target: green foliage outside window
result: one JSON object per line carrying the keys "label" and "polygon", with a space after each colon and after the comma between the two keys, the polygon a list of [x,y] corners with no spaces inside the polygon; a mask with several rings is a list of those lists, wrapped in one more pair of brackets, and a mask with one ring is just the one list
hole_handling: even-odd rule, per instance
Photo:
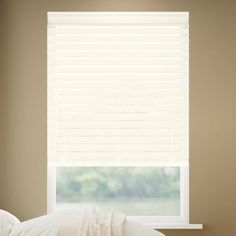
{"label": "green foliage outside window", "polygon": [[57,199],[60,201],[86,201],[96,199],[105,200],[103,199],[121,198],[125,198],[129,197],[134,198],[174,198],[179,197],[179,178],[180,173],[179,168],[156,168],[124,167],[109,167],[111,168],[103,167],[66,167],[61,168],[57,168]]}

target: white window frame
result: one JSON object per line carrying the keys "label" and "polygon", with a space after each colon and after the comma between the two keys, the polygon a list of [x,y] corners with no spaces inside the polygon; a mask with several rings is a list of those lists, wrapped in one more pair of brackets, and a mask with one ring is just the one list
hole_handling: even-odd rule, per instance
{"label": "white window frame", "polygon": [[[147,225],[153,228],[159,228],[157,229],[165,228],[163,229],[170,228],[182,228],[201,229],[203,225],[197,224],[189,224],[189,165],[184,166],[177,166],[180,167],[180,216],[128,216],[128,218]],[[48,165],[47,172],[47,209],[48,213],[56,211],[56,165]],[[188,132],[189,120],[187,120],[186,127],[187,125],[186,132],[187,137],[189,136]],[[161,166],[165,167],[162,162]],[[170,166],[169,162],[166,166]],[[48,102],[48,109],[50,105]],[[149,13],[144,13],[147,14]],[[49,77],[49,72],[48,75]]]}
{"label": "white window frame", "polygon": [[[180,169],[180,216],[128,216],[128,218],[137,222],[149,225],[155,228],[158,224],[160,227],[163,223],[165,227],[166,224],[180,224],[182,225],[189,224],[189,167],[185,166],[181,166]],[[48,172],[47,179],[47,212],[50,213],[57,211],[56,210],[56,166],[52,166],[48,165],[47,174]]]}

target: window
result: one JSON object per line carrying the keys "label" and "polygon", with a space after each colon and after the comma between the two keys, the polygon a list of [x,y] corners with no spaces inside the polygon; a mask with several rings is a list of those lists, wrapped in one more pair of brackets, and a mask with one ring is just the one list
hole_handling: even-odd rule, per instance
{"label": "window", "polygon": [[57,200],[56,204],[57,209],[78,206],[83,206],[89,203],[93,203],[102,209],[124,212],[128,215],[170,216],[168,215],[177,216],[180,214],[180,167],[95,167],[57,167]]}
{"label": "window", "polygon": [[98,207],[123,212],[135,219],[144,222],[188,223],[188,45],[188,13],[182,12],[99,12],[87,12],[59,13],[48,13],[48,198],[49,210],[54,210],[69,206],[79,206],[91,203],[95,203]]}

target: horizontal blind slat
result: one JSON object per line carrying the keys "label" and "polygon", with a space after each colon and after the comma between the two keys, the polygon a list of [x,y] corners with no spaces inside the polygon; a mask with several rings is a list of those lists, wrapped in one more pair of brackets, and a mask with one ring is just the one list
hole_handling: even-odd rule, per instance
{"label": "horizontal blind slat", "polygon": [[180,137],[181,136],[181,132],[177,128],[169,130],[169,129],[162,128],[156,129],[158,128],[147,129],[143,128],[135,129],[128,128],[130,129],[118,129],[114,131],[114,129],[104,129],[100,127],[99,128],[79,129],[61,129],[57,130],[57,137],[63,137],[65,140],[65,137],[95,137],[112,137],[116,134],[116,137],[135,137],[139,136],[146,137],[160,137],[158,138],[165,137],[170,137],[171,134],[174,138],[176,136]]}
{"label": "horizontal blind slat", "polygon": [[111,49],[94,49],[92,50],[89,48],[86,49],[84,48],[80,50],[64,50],[62,49],[55,52],[53,52],[57,55],[57,59],[62,58],[71,58],[86,57],[95,58],[114,57],[112,58],[118,57],[122,57],[126,59],[130,57],[142,58],[147,57],[179,57],[180,55],[180,49],[171,49],[165,48],[167,49],[161,48],[155,50],[153,49],[147,49],[145,50],[141,49],[137,49],[127,48],[126,50],[122,49],[115,49],[117,48]]}
{"label": "horizontal blind slat", "polygon": [[[118,25],[114,27],[110,26],[98,26],[100,25],[92,26],[75,26],[77,25],[71,26],[70,25],[64,26],[54,26],[55,28],[55,33],[60,36],[64,37],[65,36],[76,36],[85,35],[89,37],[90,36],[112,35],[168,35],[187,35],[188,33],[188,29],[185,25],[181,26],[171,26],[165,25],[163,26],[158,24],[154,26],[120,26]],[[51,31],[47,34],[50,36],[52,34]]]}
{"label": "horizontal blind slat", "polygon": [[69,58],[61,58],[57,60],[56,59],[57,66],[68,66],[89,65],[156,65],[162,66],[169,65],[173,65],[179,66],[183,65],[183,61],[179,58],[161,58],[163,59],[147,58],[119,58],[116,57],[112,58],[113,57],[105,58],[95,58],[90,58],[73,59]]}
{"label": "horizontal blind slat", "polygon": [[144,42],[135,42],[137,43],[131,42],[103,42],[99,43],[95,42],[82,42],[84,43],[70,44],[55,44],[55,50],[59,52],[62,51],[68,51],[68,52],[72,51],[89,50],[137,50],[137,52],[140,48],[147,50],[180,50],[180,52],[183,48],[185,43],[177,42]]}

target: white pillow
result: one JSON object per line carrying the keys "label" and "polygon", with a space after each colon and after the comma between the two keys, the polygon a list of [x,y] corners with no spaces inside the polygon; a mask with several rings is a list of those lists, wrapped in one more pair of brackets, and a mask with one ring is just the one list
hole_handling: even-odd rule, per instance
{"label": "white pillow", "polygon": [[15,216],[8,212],[0,209],[0,235],[3,236],[8,236],[11,232],[14,227],[18,224],[20,223],[19,218],[18,220]]}

